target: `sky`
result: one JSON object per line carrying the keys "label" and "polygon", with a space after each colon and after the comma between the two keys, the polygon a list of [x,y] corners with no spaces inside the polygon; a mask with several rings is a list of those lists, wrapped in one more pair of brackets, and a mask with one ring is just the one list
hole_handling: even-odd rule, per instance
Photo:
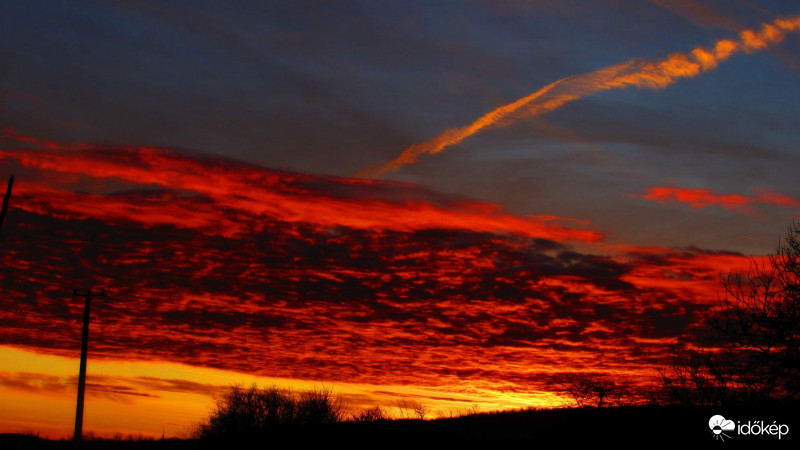
{"label": "sky", "polygon": [[213,397],[232,384],[274,384],[300,389],[331,386],[353,410],[410,400],[439,413],[566,404],[561,385],[570,374],[604,376],[635,389],[651,386],[672,346],[692,331],[722,295],[719,276],[748,268],[752,258],[771,253],[800,209],[800,191],[793,168],[800,164],[800,11],[794,1],[650,0],[356,1],[230,2],[121,0],[3,2],[0,11],[0,177],[15,176],[8,214],[0,232],[0,432],[30,431],[56,438],[72,435],[83,304],[73,289],[106,289],[108,295],[93,301],[85,429],[97,434],[185,435],[213,407]]}

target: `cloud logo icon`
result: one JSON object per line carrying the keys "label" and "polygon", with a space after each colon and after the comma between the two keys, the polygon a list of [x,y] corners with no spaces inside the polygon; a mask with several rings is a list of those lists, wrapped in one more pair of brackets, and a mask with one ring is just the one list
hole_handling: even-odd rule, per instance
{"label": "cloud logo icon", "polygon": [[735,429],[735,425],[733,421],[725,419],[722,415],[715,415],[710,418],[709,422],[709,426],[715,438],[719,439],[724,441],[724,437],[731,437],[723,431],[730,431]]}

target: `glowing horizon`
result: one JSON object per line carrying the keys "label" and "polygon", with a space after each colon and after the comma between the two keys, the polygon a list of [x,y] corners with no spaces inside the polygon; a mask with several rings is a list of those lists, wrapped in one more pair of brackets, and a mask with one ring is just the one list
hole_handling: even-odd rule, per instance
{"label": "glowing horizon", "polygon": [[[400,402],[404,400],[409,404],[422,400],[433,418],[477,410],[488,411],[561,405],[565,399],[542,392],[540,400],[511,395],[501,396],[489,392],[470,396],[453,392],[444,397],[436,387],[377,385],[272,378],[165,362],[95,359],[90,362],[88,381],[84,433],[100,437],[139,435],[154,438],[187,438],[206,419],[214,404],[214,397],[232,386],[257,386],[263,388],[274,386],[299,392],[307,390],[326,389],[341,397],[346,410],[354,413],[378,404],[396,418],[408,411],[398,412]],[[9,409],[0,418],[0,432],[33,433],[47,439],[71,439],[74,423],[77,367],[79,359],[43,354],[0,345],[0,356],[15,363],[25,379],[13,379],[8,371],[0,371],[0,394],[8,400],[27,399],[19,402],[8,401]],[[122,415],[107,416],[109,412],[121,409]]]}

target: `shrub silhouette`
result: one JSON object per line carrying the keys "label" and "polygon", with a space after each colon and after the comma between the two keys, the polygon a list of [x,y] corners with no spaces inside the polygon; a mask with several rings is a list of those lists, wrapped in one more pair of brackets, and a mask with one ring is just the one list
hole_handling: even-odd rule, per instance
{"label": "shrub silhouette", "polygon": [[384,420],[389,420],[390,417],[386,411],[377,404],[375,407],[363,410],[358,414],[353,416],[353,420],[356,422],[374,422]]}
{"label": "shrub silhouette", "polygon": [[305,425],[337,423],[344,419],[344,408],[340,397],[333,394],[332,390],[322,389],[316,389],[309,391],[301,392],[297,398],[295,410],[295,418],[297,423]]}
{"label": "shrub silhouette", "polygon": [[330,390],[320,389],[298,393],[273,386],[265,389],[258,388],[255,384],[247,388],[238,385],[231,387],[216,400],[216,405],[206,422],[200,424],[196,437],[203,439],[251,439],[267,433],[295,427],[335,423],[343,420],[344,410],[340,397]]}

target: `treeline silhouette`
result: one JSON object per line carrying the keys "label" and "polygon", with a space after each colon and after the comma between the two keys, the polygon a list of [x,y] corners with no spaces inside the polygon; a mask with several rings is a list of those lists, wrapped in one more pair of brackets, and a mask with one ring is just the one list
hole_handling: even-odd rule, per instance
{"label": "treeline silhouette", "polygon": [[607,376],[589,373],[564,375],[560,385],[561,391],[574,400],[576,405],[597,407],[642,404],[693,406],[772,407],[800,402],[800,223],[792,222],[775,252],[765,258],[753,258],[749,272],[724,274],[721,278],[722,296],[701,323],[683,337],[660,368],[660,381],[649,389],[634,388]]}
{"label": "treeline silhouette", "polygon": [[668,403],[687,405],[747,405],[793,403],[800,401],[800,224],[793,221],[776,252],[763,259],[753,259],[749,273],[731,273],[723,276],[721,282],[724,292],[716,308],[712,310],[699,330],[675,348],[674,354],[662,372],[660,392]]}

